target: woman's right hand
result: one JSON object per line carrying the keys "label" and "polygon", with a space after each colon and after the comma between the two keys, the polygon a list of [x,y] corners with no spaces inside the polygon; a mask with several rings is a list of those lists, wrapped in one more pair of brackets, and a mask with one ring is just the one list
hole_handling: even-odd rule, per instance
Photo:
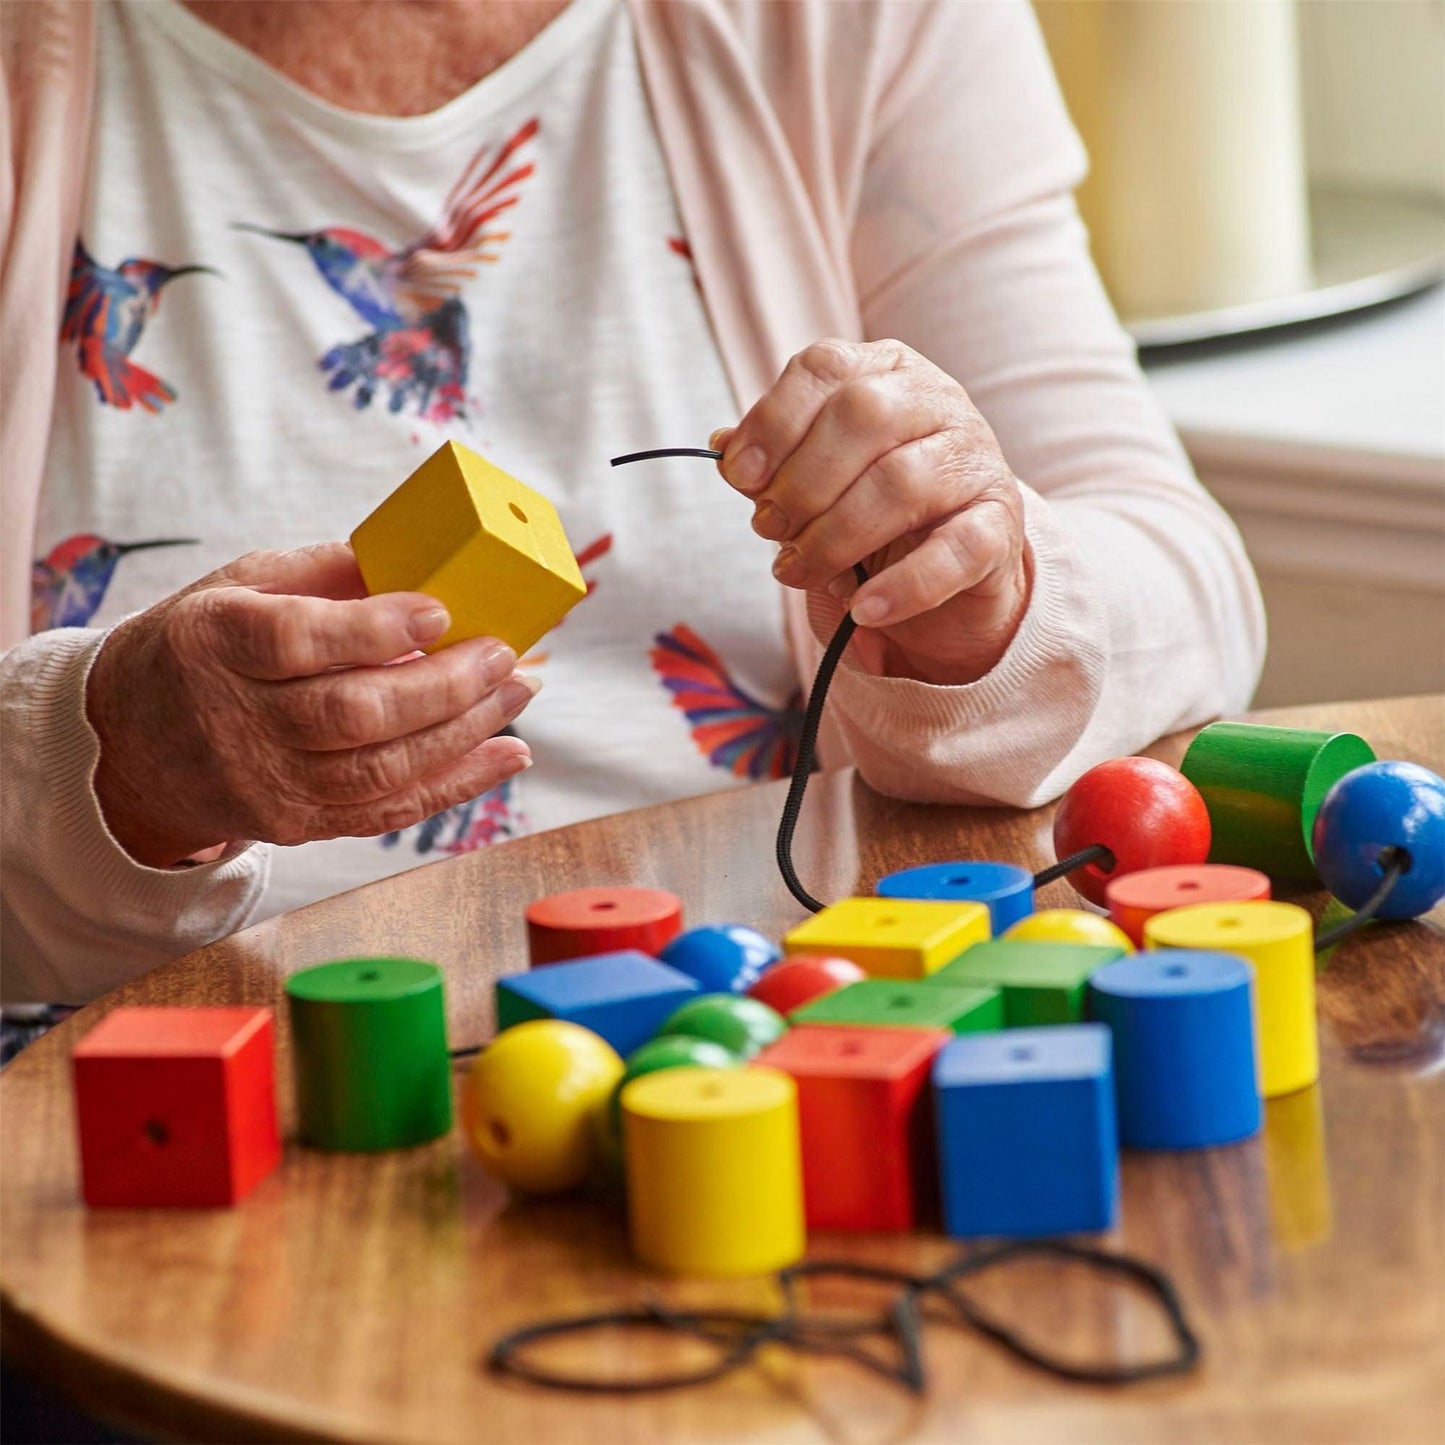
{"label": "woman's right hand", "polygon": [[141,864],[165,868],[219,845],[250,839],[287,845],[340,836],[370,836],[404,828],[496,786],[531,765],[529,749],[519,738],[494,736],[522,712],[541,684],[515,671],[516,655],[497,639],[476,638],[394,666],[384,666],[443,635],[450,623],[441,604],[419,592],[367,596],[353,553],[343,542],[249,554],[117,626],[102,645],[87,682],[87,715],[101,743],[95,785],[104,817],[117,841]]}

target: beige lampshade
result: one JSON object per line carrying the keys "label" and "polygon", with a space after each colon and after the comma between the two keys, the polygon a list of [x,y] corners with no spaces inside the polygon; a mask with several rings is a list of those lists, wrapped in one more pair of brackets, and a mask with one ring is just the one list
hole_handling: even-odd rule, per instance
{"label": "beige lampshade", "polygon": [[1117,309],[1129,318],[1176,314],[1288,294],[1308,284],[1310,249],[1294,0],[1035,0],[1067,101],[1090,154],[1092,173],[1079,195],[1097,261]]}

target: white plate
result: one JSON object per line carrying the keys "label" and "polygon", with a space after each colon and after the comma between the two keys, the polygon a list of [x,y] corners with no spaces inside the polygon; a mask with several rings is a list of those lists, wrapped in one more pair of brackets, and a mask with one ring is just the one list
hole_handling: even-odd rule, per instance
{"label": "white plate", "polygon": [[1126,327],[1140,347],[1165,347],[1261,330],[1341,314],[1406,295],[1430,285],[1445,276],[1445,205],[1395,193],[1315,188],[1310,196],[1313,286],[1287,295],[1178,315],[1123,318]]}

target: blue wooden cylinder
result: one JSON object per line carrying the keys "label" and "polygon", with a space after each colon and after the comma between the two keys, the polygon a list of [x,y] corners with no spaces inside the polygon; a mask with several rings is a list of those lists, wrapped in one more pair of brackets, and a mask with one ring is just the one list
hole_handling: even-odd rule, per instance
{"label": "blue wooden cylinder", "polygon": [[1121,1145],[1146,1149],[1191,1149],[1234,1142],[1254,1135],[1260,1129],[1261,1113],[1251,1001],[1252,969],[1247,961],[1233,954],[1183,950],[1157,950],[1124,957],[1094,973],[1090,983],[1090,1005],[1094,1019],[1111,1027],[1114,1043],[1114,1071]]}
{"label": "blue wooden cylinder", "polygon": [[877,896],[904,899],[947,901],[976,901],[986,904],[990,910],[993,936],[999,937],[1013,924],[1034,911],[1032,875],[1026,869],[1007,863],[980,861],[958,861],[924,865],[889,874],[879,880],[875,890]]}

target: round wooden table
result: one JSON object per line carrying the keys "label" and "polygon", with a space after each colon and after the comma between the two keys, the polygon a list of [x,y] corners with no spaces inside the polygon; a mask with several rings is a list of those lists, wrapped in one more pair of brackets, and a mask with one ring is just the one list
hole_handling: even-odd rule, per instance
{"label": "round wooden table", "polygon": [[[1445,909],[1420,922],[1368,928],[1321,963],[1323,1077],[1319,1087],[1270,1102],[1262,1135],[1232,1148],[1124,1156],[1122,1222],[1109,1240],[1169,1270],[1204,1338],[1204,1362],[1194,1375],[1123,1390],[1069,1386],[1027,1369],[947,1322],[927,1325],[928,1395],[918,1399],[851,1364],[765,1352],[754,1365],[703,1389],[639,1398],[564,1396],[489,1377],[483,1356],[498,1334],[539,1318],[660,1298],[759,1309],[776,1302],[770,1282],[665,1282],[630,1264],[620,1212],[593,1197],[519,1203],[480,1172],[456,1134],[429,1147],[370,1157],[288,1149],[282,1168],[237,1210],[89,1213],[78,1200],[68,1050],[116,1003],[278,1005],[280,1088],[289,1125],[290,1085],[281,983],[294,969],[336,956],[394,951],[436,960],[446,971],[453,1043],[464,1046],[491,1033],[493,979],[525,966],[522,906],[536,895],[586,883],[650,883],[678,891],[693,921],[741,919],[777,935],[800,917],[775,872],[771,846],[783,785],[764,785],[588,823],[429,866],[265,923],[159,969],[90,1007],[27,1050],[0,1078],[0,1279],[4,1349],[97,1414],[150,1434],[188,1439],[569,1442],[811,1442],[1438,1440],[1445,1411]],[[1050,814],[913,807],[878,798],[845,771],[814,780],[797,849],[801,876],[824,898],[869,891],[881,872],[940,857],[996,857],[1037,867],[1050,860]],[[979,1297],[1057,1348],[1094,1357],[1139,1358],[1162,1345],[1163,1329],[1138,1297],[1061,1266],[1027,1266],[979,1287]],[[1445,765],[1445,698],[1427,698],[1270,712],[1270,722],[1358,730],[1385,756]],[[940,1235],[813,1235],[812,1253],[932,1268],[956,1249]],[[553,1355],[570,1367],[624,1369],[680,1360],[682,1347],[633,1336],[596,1338]],[[841,1289],[815,1296],[821,1305],[863,1301]],[[1075,901],[1061,882],[1043,900],[1057,906]],[[1176,762],[1185,738],[1155,749]]]}

